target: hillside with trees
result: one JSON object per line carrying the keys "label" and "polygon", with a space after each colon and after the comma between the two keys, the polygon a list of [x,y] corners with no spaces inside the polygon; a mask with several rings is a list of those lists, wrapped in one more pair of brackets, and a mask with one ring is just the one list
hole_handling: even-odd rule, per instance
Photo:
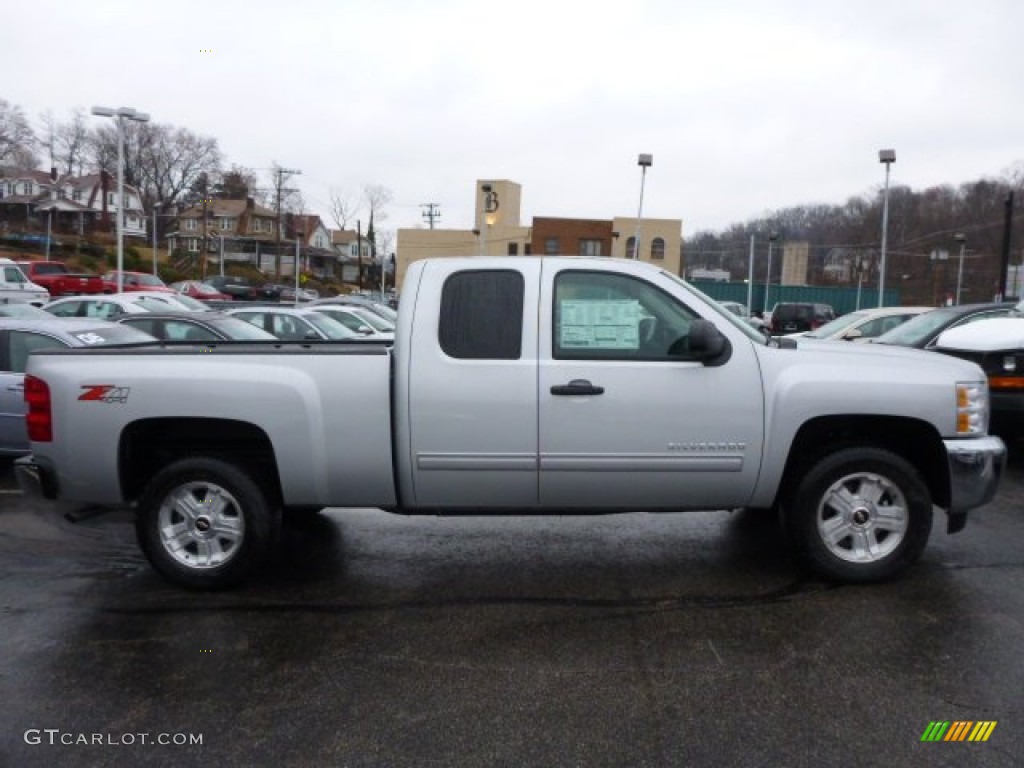
{"label": "hillside with trees", "polygon": [[[889,188],[889,212],[885,286],[899,290],[902,304],[940,305],[955,289],[961,244],[955,237],[960,232],[964,237],[962,303],[992,300],[998,290],[1006,216],[1012,191],[1012,226],[1010,232],[1010,277],[1006,293],[1016,293],[1012,281],[1015,269],[1024,259],[1024,224],[1020,213],[1024,203],[1024,163],[1005,172],[1000,178],[971,181],[958,186],[942,185],[917,191],[903,185]],[[864,286],[877,288],[883,202],[881,187],[870,196],[851,197],[844,205],[802,205],[771,212],[760,218],[733,226],[722,232],[698,232],[684,242],[685,267],[729,270],[734,281],[745,280],[749,271],[751,234],[755,237],[754,282],[764,283],[766,277],[768,237],[776,232],[776,255],[787,242],[805,241],[809,244],[808,285],[854,285],[860,280]],[[773,266],[773,282],[778,281],[779,261]]]}

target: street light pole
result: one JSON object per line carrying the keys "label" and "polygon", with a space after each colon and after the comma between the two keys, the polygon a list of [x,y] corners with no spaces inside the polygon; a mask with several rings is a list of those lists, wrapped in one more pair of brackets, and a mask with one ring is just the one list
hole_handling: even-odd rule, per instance
{"label": "street light pole", "polygon": [[641,252],[641,233],[643,202],[646,172],[647,168],[653,165],[653,154],[638,154],[638,164],[642,170],[639,202],[637,222],[634,243],[634,247],[633,258],[639,260]]}
{"label": "street light pole", "polygon": [[961,302],[961,292],[963,269],[963,264],[965,252],[966,237],[964,233],[955,233],[954,238],[960,245],[960,249],[956,288],[955,303],[959,306]]}
{"label": "street light pole", "polygon": [[884,291],[886,264],[887,242],[888,206],[889,198],[889,187],[890,167],[896,158],[894,149],[882,149],[878,154],[880,163],[885,164],[885,183],[883,197],[883,207],[880,260],[879,271],[879,293],[878,306],[882,307],[884,303]]}
{"label": "street light pole", "polygon": [[117,169],[117,186],[118,190],[116,210],[117,254],[117,292],[121,293],[123,289],[124,249],[123,243],[124,206],[124,133],[123,120],[127,119],[139,122],[149,122],[149,115],[128,107],[121,107],[117,109],[95,106],[90,110],[93,115],[113,118],[116,126],[118,156]]}

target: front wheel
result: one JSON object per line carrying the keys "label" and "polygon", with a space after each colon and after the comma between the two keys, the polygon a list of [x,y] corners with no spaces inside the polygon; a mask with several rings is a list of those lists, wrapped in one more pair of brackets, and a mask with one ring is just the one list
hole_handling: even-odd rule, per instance
{"label": "front wheel", "polygon": [[810,467],[784,506],[783,517],[788,532],[803,563],[818,574],[830,579],[850,583],[874,582],[891,578],[904,570],[919,558],[930,535],[933,513],[929,491],[916,469],[903,458],[885,449],[865,446],[841,449],[826,455]]}
{"label": "front wheel", "polygon": [[277,533],[280,511],[260,486],[241,468],[224,460],[208,457],[192,457],[172,462],[155,475],[139,499],[136,525],[137,538],[146,557],[157,571],[170,581],[189,588],[220,589],[238,584],[268,557]]}

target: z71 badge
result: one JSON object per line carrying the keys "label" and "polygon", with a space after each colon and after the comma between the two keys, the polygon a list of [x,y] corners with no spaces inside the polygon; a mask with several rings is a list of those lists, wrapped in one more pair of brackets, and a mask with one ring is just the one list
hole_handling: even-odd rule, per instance
{"label": "z71 badge", "polygon": [[110,403],[126,403],[130,391],[130,387],[118,387],[114,385],[82,385],[81,389],[86,390],[78,398],[79,401],[96,401]]}

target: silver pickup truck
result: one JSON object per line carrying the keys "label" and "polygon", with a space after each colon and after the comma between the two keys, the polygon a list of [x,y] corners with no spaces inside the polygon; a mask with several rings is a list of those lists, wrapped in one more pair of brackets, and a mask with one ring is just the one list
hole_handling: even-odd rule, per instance
{"label": "silver pickup truck", "polygon": [[52,351],[32,355],[26,380],[27,421],[33,452],[15,467],[22,486],[49,499],[136,507],[138,541],[153,566],[171,581],[193,588],[219,588],[241,581],[271,552],[282,514],[328,507],[376,507],[408,514],[596,514],[627,511],[667,512],[748,507],[779,513],[802,563],[825,578],[858,583],[889,578],[919,558],[931,531],[934,505],[946,511],[950,533],[963,528],[969,510],[992,500],[1005,463],[1005,444],[987,434],[988,392],[984,373],[973,363],[925,352],[817,341],[771,340],[680,279],[651,265],[605,257],[431,259],[413,264],[406,277],[395,343],[217,343],[208,346]]}

